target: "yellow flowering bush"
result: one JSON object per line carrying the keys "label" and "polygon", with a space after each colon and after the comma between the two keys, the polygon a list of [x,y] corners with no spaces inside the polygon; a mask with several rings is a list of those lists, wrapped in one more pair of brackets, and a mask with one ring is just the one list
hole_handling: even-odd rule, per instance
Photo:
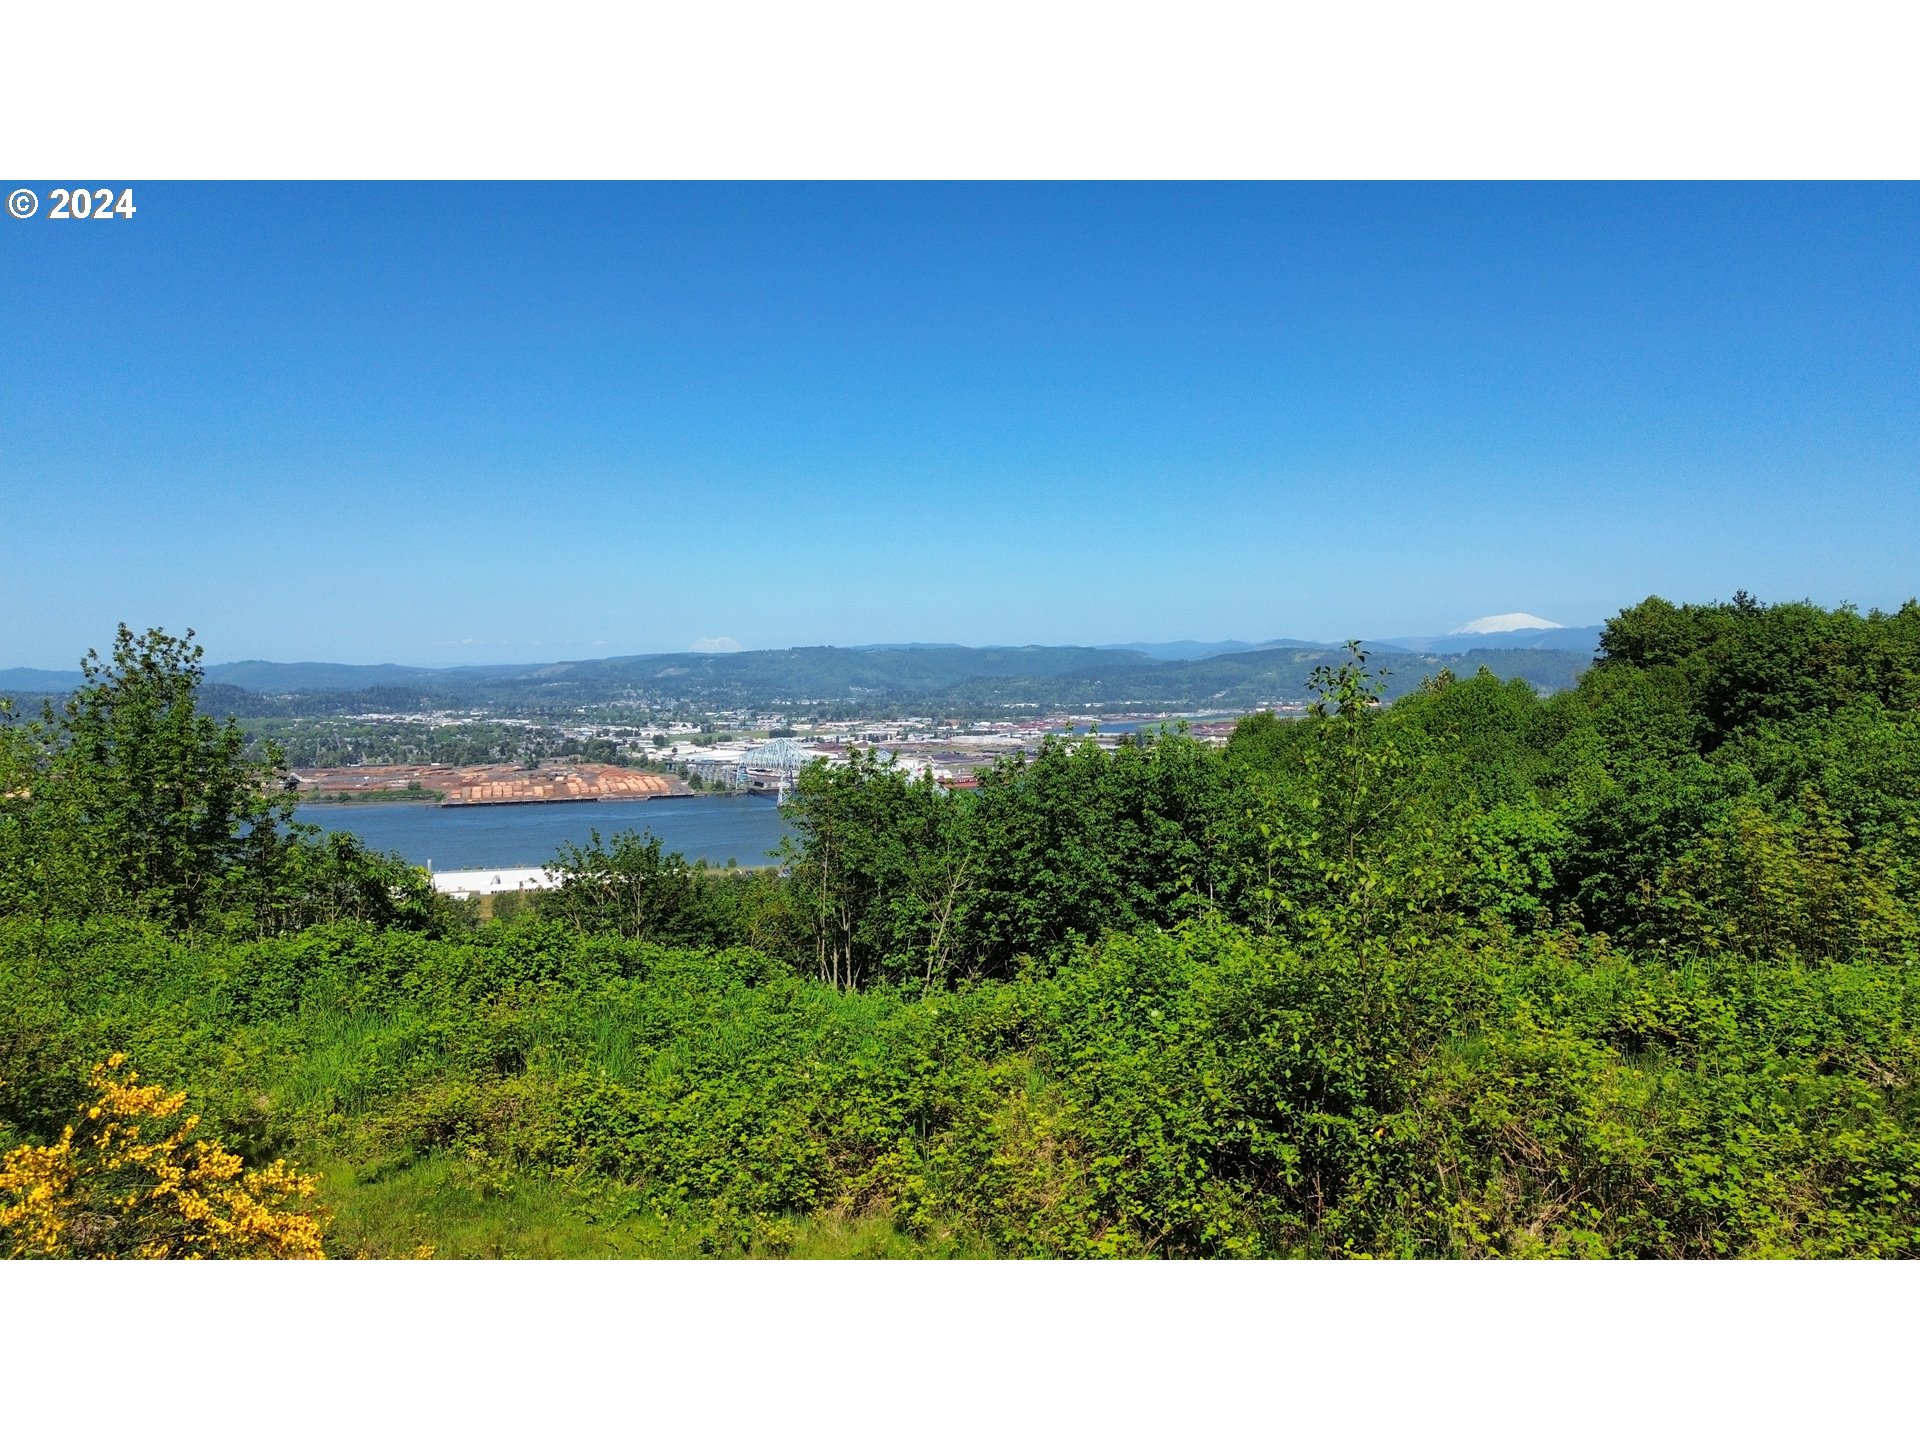
{"label": "yellow flowering bush", "polygon": [[323,1258],[321,1227],[312,1204],[316,1182],[281,1160],[252,1170],[218,1143],[192,1138],[200,1117],[181,1114],[187,1095],[144,1084],[117,1053],[91,1072],[92,1097],[55,1145],[17,1147],[0,1159],[0,1253],[10,1258]]}

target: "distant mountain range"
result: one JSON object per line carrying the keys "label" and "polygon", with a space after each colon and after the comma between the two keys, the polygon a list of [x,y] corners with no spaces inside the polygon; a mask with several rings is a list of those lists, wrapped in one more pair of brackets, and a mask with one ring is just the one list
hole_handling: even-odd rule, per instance
{"label": "distant mountain range", "polygon": [[[1184,640],[1100,646],[968,646],[930,643],[652,654],[542,663],[441,668],[308,662],[239,661],[206,667],[208,706],[245,716],[418,710],[471,706],[547,713],[608,701],[729,708],[795,705],[991,708],[1000,706],[1226,708],[1302,698],[1315,668],[1339,661],[1341,644],[1285,638],[1257,642]],[[1546,691],[1569,686],[1592,660],[1602,627],[1569,627],[1520,611],[1471,621],[1447,634],[1362,642],[1376,666],[1389,670],[1388,694],[1402,693],[1445,666],[1466,673],[1483,665],[1502,678],[1521,678]],[[81,683],[79,673],[18,668],[0,671],[0,694],[64,694]]]}
{"label": "distant mountain range", "polygon": [[1100,646],[1101,650],[1135,652],[1156,660],[1198,660],[1220,655],[1263,650],[1304,650],[1328,648],[1330,642],[1292,639],[1274,639],[1258,642],[1231,640],[1208,642],[1185,640],[1166,642],[1130,642],[1123,644]]}
{"label": "distant mountain range", "polygon": [[[536,666],[409,667],[392,664],[361,665],[323,662],[277,662],[250,660],[206,666],[206,682],[264,694],[308,693],[395,687],[439,686],[523,674]],[[0,693],[64,694],[79,686],[83,677],[78,671],[63,672],[21,667],[0,670]]]}
{"label": "distant mountain range", "polygon": [[[244,716],[418,710],[472,705],[548,713],[611,700],[724,708],[820,705],[972,709],[1015,705],[1041,707],[1233,708],[1303,698],[1315,667],[1339,661],[1340,646],[1288,639],[1268,642],[1170,642],[1117,647],[970,647],[954,645],[795,648],[780,650],[642,655],[535,664],[446,668],[248,661],[208,666],[206,698],[209,707]],[[1544,690],[1564,688],[1589,664],[1591,645],[1555,643],[1594,633],[1555,629],[1551,640],[1530,634],[1442,637],[1459,643],[1441,651],[1430,641],[1369,645],[1377,664],[1390,671],[1388,694],[1402,693],[1447,665],[1465,674],[1482,665],[1504,678],[1519,677]],[[60,694],[80,683],[77,672],[0,669],[0,692]]]}
{"label": "distant mountain range", "polygon": [[[1597,648],[1603,626],[1560,626],[1529,615],[1490,616],[1443,635],[1399,637],[1363,640],[1362,645],[1373,653],[1404,653],[1439,655],[1457,655],[1484,649],[1566,650],[1591,655]],[[1274,639],[1260,642],[1233,640],[1214,641],[1132,642],[1101,647],[1113,651],[1134,651],[1158,660],[1189,661],[1252,651],[1335,649],[1344,643],[1327,640]],[[1506,621],[1532,621],[1537,623],[1506,627]]]}
{"label": "distant mountain range", "polygon": [[78,671],[66,672],[20,667],[0,670],[0,694],[65,694],[81,684],[82,676]]}

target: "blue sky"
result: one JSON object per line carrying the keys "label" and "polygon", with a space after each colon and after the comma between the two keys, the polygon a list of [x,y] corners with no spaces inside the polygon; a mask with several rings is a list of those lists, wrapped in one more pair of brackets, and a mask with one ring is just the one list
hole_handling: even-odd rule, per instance
{"label": "blue sky", "polygon": [[226,186],[136,184],[133,222],[0,221],[1,663],[67,668],[118,621],[197,629],[210,657],[461,664],[667,650],[722,636],[751,647],[906,640],[1009,643],[1424,634],[1506,610],[1588,624],[1650,593],[1896,605],[1920,588],[1920,187],[1909,185]]}

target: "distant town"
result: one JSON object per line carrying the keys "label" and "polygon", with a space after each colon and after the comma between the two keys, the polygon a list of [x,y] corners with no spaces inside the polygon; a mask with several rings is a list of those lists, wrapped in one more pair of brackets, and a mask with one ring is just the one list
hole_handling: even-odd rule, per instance
{"label": "distant town", "polygon": [[[1102,646],[871,646],[634,656],[529,665],[452,668],[244,661],[206,667],[207,708],[236,718],[255,748],[277,747],[305,803],[416,803],[458,807],[650,800],[718,793],[786,795],[807,764],[843,764],[853,749],[878,750],[882,762],[950,788],[972,788],[982,772],[1010,754],[1034,752],[1046,736],[1079,736],[1107,748],[1139,730],[1182,725],[1203,742],[1223,745],[1238,718],[1256,712],[1304,714],[1319,675],[1347,657],[1343,645],[1279,639]],[[1446,634],[1367,642],[1364,648],[1387,701],[1452,674],[1488,673],[1544,695],[1571,685],[1592,658],[1601,632],[1515,612],[1474,620]],[[23,714],[78,684],[77,672],[0,670],[0,688]]]}
{"label": "distant town", "polygon": [[[1139,730],[1178,725],[1207,745],[1225,745],[1240,712],[1220,711],[1185,715],[1158,712],[1112,715],[1062,713],[1026,720],[944,722],[923,716],[808,725],[781,714],[734,712],[654,727],[607,723],[544,728],[529,721],[451,712],[420,715],[372,713],[310,723],[344,729],[357,725],[427,732],[481,724],[547,732],[559,754],[512,763],[372,763],[293,766],[292,775],[308,803],[405,800],[456,806],[660,799],[715,792],[788,794],[798,770],[815,761],[841,765],[855,748],[877,750],[884,762],[952,789],[974,787],[979,772],[1011,754],[1034,751],[1047,735],[1080,737],[1108,749]],[[1276,701],[1270,708],[1287,714],[1304,712],[1304,702]],[[614,759],[613,763],[570,759],[566,752],[586,754],[591,751]]]}

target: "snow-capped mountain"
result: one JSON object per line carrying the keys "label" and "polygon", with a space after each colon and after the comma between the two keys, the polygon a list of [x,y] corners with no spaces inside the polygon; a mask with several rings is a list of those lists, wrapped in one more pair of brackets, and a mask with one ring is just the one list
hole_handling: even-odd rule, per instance
{"label": "snow-capped mountain", "polygon": [[1569,628],[1556,622],[1523,612],[1513,612],[1505,614],[1482,617],[1468,622],[1450,631],[1450,635],[1491,635],[1525,631],[1538,631],[1559,630]]}
{"label": "snow-capped mountain", "polygon": [[1390,638],[1376,643],[1419,653],[1450,655],[1478,649],[1547,649],[1592,652],[1598,644],[1602,626],[1568,626],[1527,612],[1512,612],[1473,619],[1443,635]]}

